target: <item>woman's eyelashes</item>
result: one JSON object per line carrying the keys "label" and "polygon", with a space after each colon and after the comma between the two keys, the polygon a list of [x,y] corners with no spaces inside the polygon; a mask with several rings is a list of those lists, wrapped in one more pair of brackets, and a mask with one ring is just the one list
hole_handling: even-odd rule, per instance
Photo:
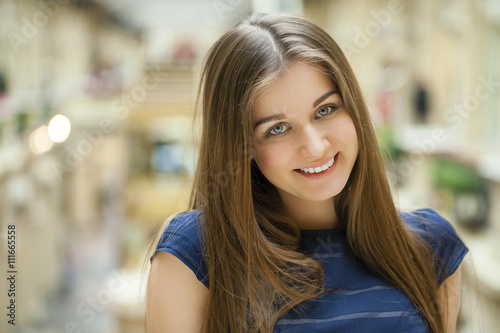
{"label": "woman's eyelashes", "polygon": [[323,117],[328,115],[335,111],[338,107],[337,105],[332,104],[330,105],[321,106],[316,112],[317,118]]}
{"label": "woman's eyelashes", "polygon": [[[278,123],[273,126],[266,131],[265,136],[266,137],[278,136],[286,132],[288,127],[291,127],[285,123]],[[315,115],[316,119],[325,117],[331,114],[336,110],[339,109],[337,105],[332,104],[330,105],[326,105],[322,106],[316,110]]]}
{"label": "woman's eyelashes", "polygon": [[266,130],[265,136],[267,137],[279,135],[285,132],[285,127],[287,127],[288,126],[284,123],[279,123],[271,127],[267,132]]}

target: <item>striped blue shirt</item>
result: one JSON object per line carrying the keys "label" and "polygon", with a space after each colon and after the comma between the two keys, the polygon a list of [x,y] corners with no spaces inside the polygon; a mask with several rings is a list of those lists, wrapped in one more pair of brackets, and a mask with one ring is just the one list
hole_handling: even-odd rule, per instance
{"label": "striped blue shirt", "polygon": [[[374,275],[363,262],[354,257],[346,243],[346,231],[338,229],[325,229],[321,230],[301,230],[301,243],[300,250],[322,263],[325,271],[324,287],[331,290],[314,299],[310,300],[291,310],[276,323],[274,332],[378,332],[419,333],[427,332],[427,328],[419,312],[404,293]],[[451,224],[432,210],[425,209],[401,214],[403,221],[418,231],[431,246],[435,254],[437,270],[445,272],[436,277],[439,285],[457,269],[468,250],[456,233]],[[197,211],[191,211],[177,217],[171,221],[159,242],[156,250],[166,251],[176,256],[194,272],[200,282],[208,287],[208,281],[206,265],[203,259],[199,234],[199,224],[196,219]],[[429,221],[423,223],[421,217]]]}

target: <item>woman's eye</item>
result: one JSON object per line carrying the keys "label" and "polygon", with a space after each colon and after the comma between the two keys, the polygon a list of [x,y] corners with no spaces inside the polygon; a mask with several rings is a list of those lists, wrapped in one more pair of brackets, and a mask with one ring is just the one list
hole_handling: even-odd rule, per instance
{"label": "woman's eye", "polygon": [[331,106],[323,106],[317,110],[317,115],[321,117],[325,116],[331,113],[336,107],[329,105]]}
{"label": "woman's eye", "polygon": [[278,135],[283,133],[284,131],[285,133],[286,128],[285,124],[281,124],[283,123],[273,126],[266,134],[269,135]]}

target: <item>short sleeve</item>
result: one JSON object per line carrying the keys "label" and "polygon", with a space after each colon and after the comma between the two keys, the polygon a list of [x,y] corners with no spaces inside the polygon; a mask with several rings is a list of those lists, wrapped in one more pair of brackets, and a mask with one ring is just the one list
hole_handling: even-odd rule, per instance
{"label": "short sleeve", "polygon": [[463,259],[468,252],[468,249],[464,243],[459,237],[451,223],[445,219],[432,209],[421,209],[408,213],[402,213],[403,220],[412,227],[428,242],[432,249],[434,254],[434,264],[436,269],[438,285],[440,286],[445,280],[457,270]]}
{"label": "short sleeve", "polygon": [[157,251],[164,251],[170,253],[180,260],[193,271],[199,281],[203,283],[208,289],[208,279],[206,265],[203,255],[202,246],[202,241],[200,225],[201,217],[200,211],[193,210],[174,217],[170,222],[166,229],[163,233],[158,243],[155,251],[150,260],[150,262]]}

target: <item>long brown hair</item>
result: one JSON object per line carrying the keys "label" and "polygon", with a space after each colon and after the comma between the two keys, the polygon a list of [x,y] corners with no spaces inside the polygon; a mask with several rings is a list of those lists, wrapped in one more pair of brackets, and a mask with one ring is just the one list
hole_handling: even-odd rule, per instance
{"label": "long brown hair", "polygon": [[350,65],[336,42],[323,30],[304,18],[283,14],[254,14],[223,35],[210,49],[203,70],[200,88],[203,125],[200,151],[189,208],[203,211],[203,243],[209,278],[209,303],[204,323],[206,332],[271,332],[278,318],[297,305],[322,293],[323,270],[321,264],[297,250],[300,242],[300,234],[297,226],[285,216],[277,190],[262,174],[252,158],[252,145],[251,112],[255,98],[262,89],[285,72],[291,62],[300,62],[320,67],[338,88],[345,106],[355,125],[359,146],[358,157],[345,188],[335,199],[336,211],[339,220],[346,228],[347,240],[354,253],[369,266],[371,270],[404,292],[421,312],[431,332],[440,333],[444,331],[437,300],[437,282],[431,251],[417,235],[405,227],[394,204],[372,123],[360,89]]}

